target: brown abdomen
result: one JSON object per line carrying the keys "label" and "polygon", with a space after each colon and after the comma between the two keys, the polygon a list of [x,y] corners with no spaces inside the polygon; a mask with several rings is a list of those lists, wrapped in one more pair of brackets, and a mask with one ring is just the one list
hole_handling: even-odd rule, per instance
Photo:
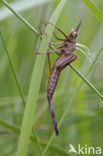
{"label": "brown abdomen", "polygon": [[57,84],[59,76],[61,71],[60,72],[57,68],[53,67],[49,77],[48,85],[47,94],[48,98],[52,98],[53,94]]}

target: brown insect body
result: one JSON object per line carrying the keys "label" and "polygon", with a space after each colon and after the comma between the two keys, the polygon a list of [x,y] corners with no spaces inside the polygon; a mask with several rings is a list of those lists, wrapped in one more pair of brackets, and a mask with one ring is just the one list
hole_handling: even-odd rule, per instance
{"label": "brown insect body", "polygon": [[76,49],[74,48],[76,48],[74,44],[74,47],[70,45],[69,45],[71,49],[69,49],[71,51],[68,51],[68,47],[68,46],[61,50],[62,52],[60,56],[58,57],[60,58],[57,58],[54,64],[49,77],[48,84],[47,94],[49,105],[52,118],[53,121],[56,134],[57,136],[58,134],[57,124],[53,108],[52,101],[54,91],[57,85],[58,80],[61,72],[65,67],[77,58],[74,54],[71,53]]}
{"label": "brown insect body", "polygon": [[[72,29],[69,35],[67,37],[59,28],[55,27],[61,32],[62,32],[66,39],[58,39],[61,40],[65,41],[63,43],[62,41],[63,46],[60,47],[53,51],[50,51],[46,52],[47,54],[52,52],[59,51],[60,49],[61,53],[60,56],[57,58],[50,73],[49,79],[48,82],[47,96],[49,104],[50,111],[54,126],[54,128],[57,136],[58,134],[57,123],[54,112],[52,101],[53,96],[54,92],[55,89],[57,85],[58,79],[62,70],[68,65],[72,62],[78,57],[74,55],[73,52],[76,48],[76,42],[77,32],[80,26],[81,22],[80,20],[80,22],[76,28],[77,29]],[[42,52],[37,52],[37,54],[39,54]],[[46,24],[50,24],[52,23],[47,23],[46,21]],[[56,35],[55,37],[57,38]],[[43,51],[42,54],[44,53]]]}

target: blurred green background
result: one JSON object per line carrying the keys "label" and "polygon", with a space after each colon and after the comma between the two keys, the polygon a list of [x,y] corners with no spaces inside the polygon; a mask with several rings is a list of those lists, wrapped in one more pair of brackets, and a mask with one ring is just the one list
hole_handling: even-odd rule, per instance
{"label": "blurred green background", "polygon": [[[61,154],[58,151],[59,149],[64,151],[65,155],[68,155],[69,144],[73,144],[75,148],[79,144],[97,147],[98,146],[103,147],[103,102],[91,89],[88,85],[84,83],[75,98],[72,100],[74,94],[80,83],[81,78],[68,66],[62,73],[59,80],[57,87],[55,91],[53,99],[53,103],[57,121],[59,121],[63,113],[66,109],[68,105],[70,105],[68,113],[66,116],[59,129],[60,137],[58,138],[55,137],[50,149],[46,152],[48,156],[57,156]],[[14,15],[0,2],[0,29],[3,35],[5,42],[7,48],[19,82],[26,100],[30,83],[33,68],[36,58],[35,50],[37,42],[38,37],[31,31]],[[14,130],[9,126],[11,125],[15,126],[19,128],[21,126],[24,110],[24,104],[23,104],[12,72],[10,66],[1,37],[0,38],[0,156],[13,156],[16,154],[18,139],[18,131]],[[103,45],[103,25],[83,2],[82,0],[68,0],[62,12],[56,25],[62,29],[66,34],[69,34],[71,28],[75,28],[81,18],[83,22],[78,34],[77,42],[85,45],[89,47],[91,53],[95,55]],[[42,19],[48,21],[50,17],[60,1],[58,0],[23,0],[19,1],[15,0],[9,0],[8,2],[34,27],[38,30],[39,26],[44,30],[45,28],[41,23]],[[46,93],[49,73],[48,61],[46,60],[44,71],[43,73],[39,96],[37,104],[36,111],[34,118],[34,127],[36,130],[38,137],[42,144],[42,149],[46,146],[43,146],[47,143],[53,131],[53,126],[48,106],[48,102],[46,97]],[[88,76],[89,81],[103,94],[103,59],[103,53],[101,53],[98,59],[94,65]],[[73,64],[81,73],[85,74],[89,67],[91,62],[79,51],[73,52],[79,57]],[[28,156],[39,155],[39,151],[36,144],[31,142],[29,147]],[[93,1],[97,7],[103,10],[103,1],[93,0]],[[57,57],[56,53],[50,55],[52,65]],[[63,37],[56,29],[55,32],[59,37]],[[52,41],[57,42],[53,36]]]}

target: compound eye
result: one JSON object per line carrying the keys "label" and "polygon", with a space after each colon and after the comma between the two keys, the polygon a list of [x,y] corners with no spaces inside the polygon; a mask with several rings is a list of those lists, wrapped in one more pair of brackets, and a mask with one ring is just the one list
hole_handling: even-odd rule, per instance
{"label": "compound eye", "polygon": [[75,31],[73,31],[72,34],[73,37],[77,37],[77,32]]}
{"label": "compound eye", "polygon": [[77,31],[76,33],[75,29],[71,29],[71,34],[73,37],[77,37]]}

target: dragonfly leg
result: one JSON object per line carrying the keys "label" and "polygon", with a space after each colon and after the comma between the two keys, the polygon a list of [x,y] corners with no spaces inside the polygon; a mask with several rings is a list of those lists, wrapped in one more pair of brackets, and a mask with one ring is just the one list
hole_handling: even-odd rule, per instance
{"label": "dragonfly leg", "polygon": [[53,34],[57,40],[65,41],[65,39],[60,38],[59,39],[53,31]]}
{"label": "dragonfly leg", "polygon": [[45,21],[41,22],[46,25],[49,24],[53,26],[65,36],[66,39],[67,37],[67,35],[59,28],[53,24],[49,22]]}
{"label": "dragonfly leg", "polygon": [[36,54],[45,54],[54,53],[58,51],[59,51],[59,49],[55,49],[50,51],[45,52],[41,52],[37,51]]}
{"label": "dragonfly leg", "polygon": [[[65,43],[63,42],[56,43],[52,43],[51,44],[50,39],[47,33],[44,31],[44,32],[46,35],[48,39],[48,44],[51,45],[60,45]],[[60,39],[63,41],[64,41],[64,39]]]}

